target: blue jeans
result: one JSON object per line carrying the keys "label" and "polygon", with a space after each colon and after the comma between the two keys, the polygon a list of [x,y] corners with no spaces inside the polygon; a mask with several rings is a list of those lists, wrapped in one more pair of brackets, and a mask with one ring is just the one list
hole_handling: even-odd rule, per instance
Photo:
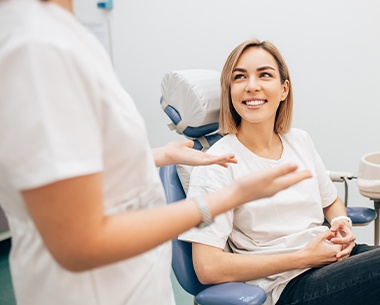
{"label": "blue jeans", "polygon": [[341,261],[318,268],[311,269],[293,279],[287,284],[280,297],[276,305],[376,305],[380,305],[380,247],[364,245],[356,245],[352,251],[350,257]]}

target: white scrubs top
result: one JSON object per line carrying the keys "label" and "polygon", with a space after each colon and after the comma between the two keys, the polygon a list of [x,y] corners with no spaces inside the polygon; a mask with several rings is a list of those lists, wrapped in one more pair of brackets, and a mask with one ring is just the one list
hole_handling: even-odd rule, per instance
{"label": "white scrubs top", "polygon": [[171,246],[167,243],[136,257],[89,271],[78,273],[69,272],[58,265],[45,246],[27,211],[21,195],[21,191],[42,186],[63,179],[101,172],[103,176],[104,211],[108,214],[119,213],[164,205],[165,201],[163,191],[147,139],[144,123],[129,95],[123,89],[116,76],[108,56],[100,44],[70,13],[53,3],[36,0],[2,0],[0,6],[0,201],[8,217],[12,239],[12,246],[10,258],[12,279],[18,305],[66,305],[70,304],[81,305],[161,304],[174,305],[174,299],[170,278]]}

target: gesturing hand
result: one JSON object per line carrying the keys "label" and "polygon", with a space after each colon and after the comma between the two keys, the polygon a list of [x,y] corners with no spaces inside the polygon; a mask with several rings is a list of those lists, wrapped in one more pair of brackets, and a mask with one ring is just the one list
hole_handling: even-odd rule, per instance
{"label": "gesturing hand", "polygon": [[217,164],[224,167],[227,167],[229,163],[237,163],[237,159],[236,159],[234,154],[230,154],[219,156],[211,155],[198,150],[192,148],[194,143],[191,139],[186,141],[178,142],[170,142],[164,146],[166,156],[170,162],[170,164],[179,164],[195,166],[200,165],[206,165]]}

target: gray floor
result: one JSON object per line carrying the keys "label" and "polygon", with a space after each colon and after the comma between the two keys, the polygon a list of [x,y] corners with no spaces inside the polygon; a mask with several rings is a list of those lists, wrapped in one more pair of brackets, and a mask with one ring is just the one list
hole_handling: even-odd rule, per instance
{"label": "gray floor", "polygon": [[176,304],[179,305],[193,305],[193,296],[192,296],[182,289],[182,288],[177,281],[173,272],[171,277],[172,279],[173,288],[175,295]]}
{"label": "gray floor", "polygon": [[[13,292],[13,289],[10,276],[8,260],[8,256],[10,247],[10,239],[0,242],[0,305],[14,305],[16,304]],[[182,289],[175,278],[174,274],[172,272],[172,279],[176,302],[177,305],[193,305],[193,299],[191,295],[190,295]]]}

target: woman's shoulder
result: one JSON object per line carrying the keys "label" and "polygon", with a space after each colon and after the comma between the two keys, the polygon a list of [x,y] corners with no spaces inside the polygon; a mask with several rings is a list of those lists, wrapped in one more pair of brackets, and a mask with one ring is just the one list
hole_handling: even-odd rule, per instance
{"label": "woman's shoulder", "polygon": [[221,154],[229,153],[233,152],[231,151],[236,144],[236,135],[234,134],[228,134],[224,136],[210,147],[208,151],[208,153],[215,154]]}
{"label": "woman's shoulder", "polygon": [[302,140],[302,141],[306,140],[310,140],[310,136],[309,135],[305,130],[298,128],[291,128],[287,133],[282,135],[285,138],[291,140]]}
{"label": "woman's shoulder", "polygon": [[304,130],[300,128],[296,128],[294,127],[290,129],[288,133],[286,133],[286,135],[299,136],[306,136],[304,135],[308,136],[308,133]]}
{"label": "woman's shoulder", "polygon": [[310,136],[305,130],[298,128],[291,128],[289,132],[281,136],[283,137],[283,138],[288,144],[290,146],[297,149],[306,149],[307,151],[314,150],[314,145],[312,140]]}
{"label": "woman's shoulder", "polygon": [[[220,180],[220,183],[225,184],[226,178],[229,176],[232,166],[228,166],[228,168],[213,164],[215,165],[197,166],[192,169],[191,176],[192,182],[197,181],[197,184],[201,185],[203,184],[207,185],[211,181]],[[233,148],[235,135],[225,135],[208,149],[206,153],[214,155],[220,155],[232,153],[236,153]]]}

